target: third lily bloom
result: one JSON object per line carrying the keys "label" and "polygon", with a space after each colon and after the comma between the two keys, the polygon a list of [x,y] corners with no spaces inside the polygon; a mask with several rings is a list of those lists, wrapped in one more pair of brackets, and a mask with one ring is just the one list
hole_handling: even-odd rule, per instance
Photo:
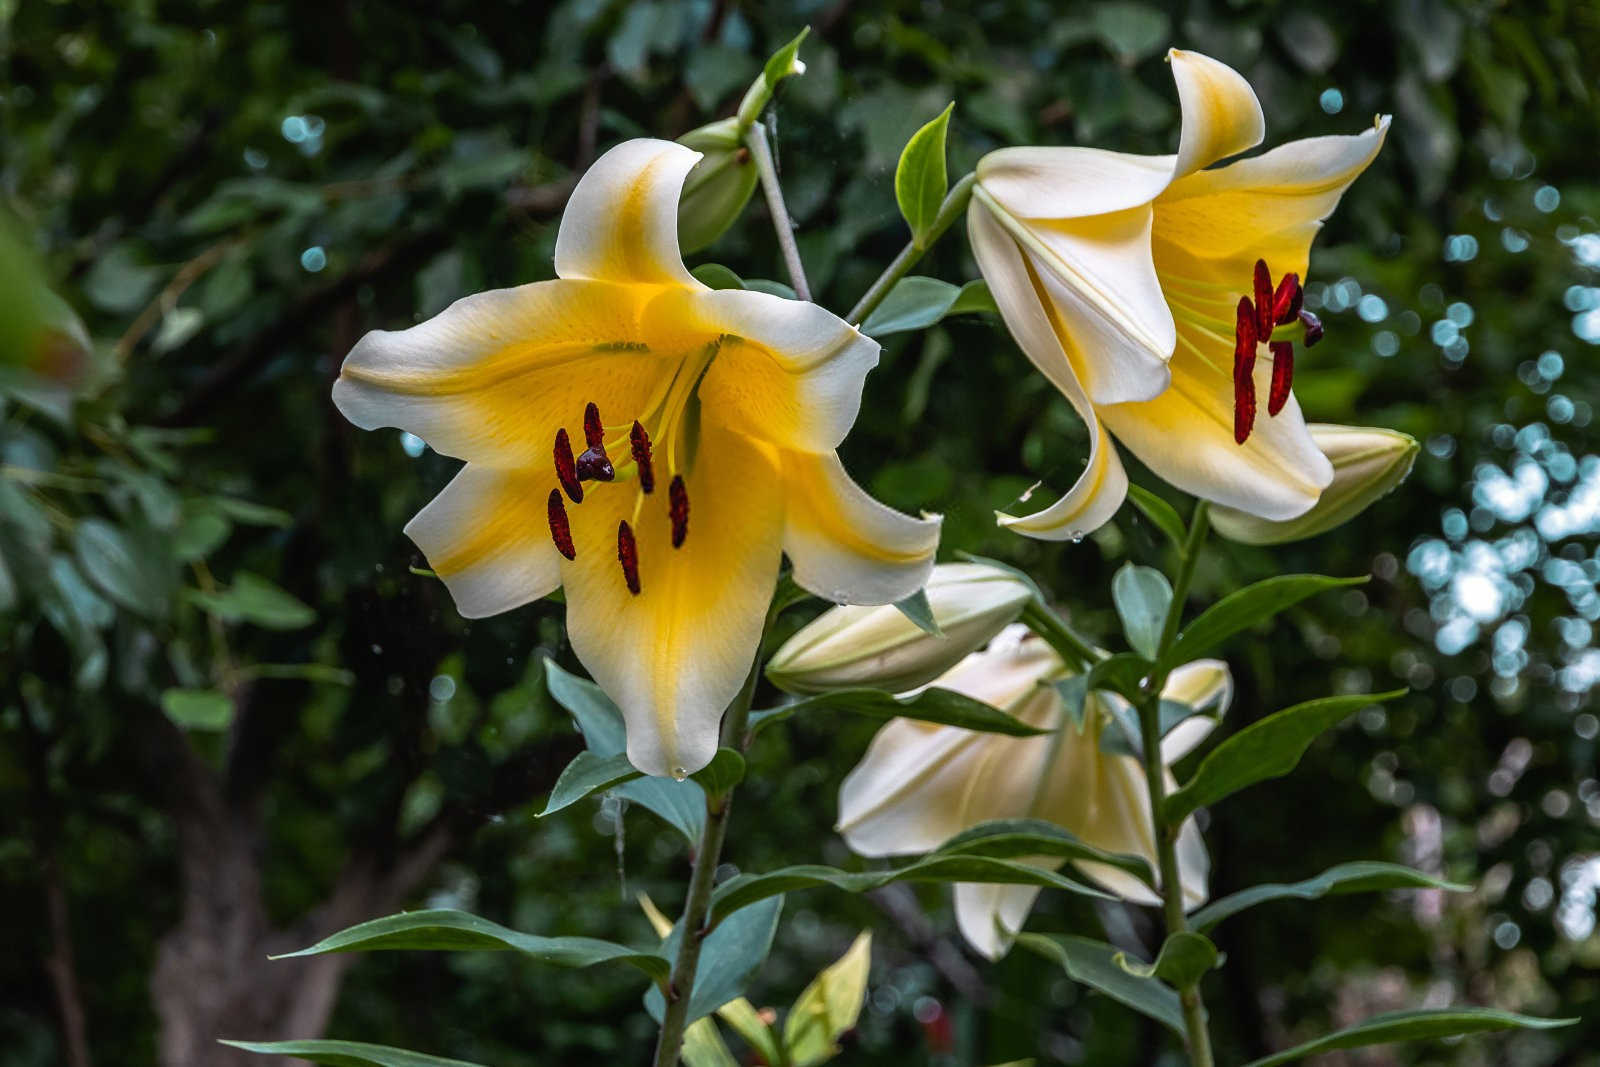
{"label": "third lily bloom", "polygon": [[1294,344],[1315,343],[1321,327],[1299,307],[1311,242],[1347,187],[1377,155],[1389,126],[1387,115],[1359,135],[1307,138],[1212,170],[1205,167],[1261,143],[1265,124],[1259,101],[1241,74],[1206,56],[1174,50],[1169,55],[1183,113],[1177,155],[1140,156],[1079,147],[1002,149],[981,160],[969,220],[970,242],[1003,316],[1022,349],[1073,405],[1092,431],[1088,467],[1073,488],[1054,505],[1027,517],[1001,516],[1002,523],[1030,536],[1064,540],[1100,526],[1120,507],[1128,485],[1113,436],[1160,476],[1189,494],[1271,521],[1289,520],[1313,508],[1335,472],[1308,429],[1292,390]]}

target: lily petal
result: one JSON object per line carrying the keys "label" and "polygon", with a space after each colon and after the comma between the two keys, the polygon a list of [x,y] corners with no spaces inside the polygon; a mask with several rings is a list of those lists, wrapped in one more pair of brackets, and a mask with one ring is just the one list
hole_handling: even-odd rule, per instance
{"label": "lily petal", "polygon": [[[692,773],[705,765],[716,752],[721,715],[750,671],[779,564],[783,506],[777,456],[757,442],[707,423],[686,484],[690,504],[686,538],[674,549],[664,493],[643,497],[624,492],[597,492],[569,510],[577,559],[560,564],[568,596],[568,632],[575,652],[599,685],[614,699],[626,719],[629,759],[641,772],[657,775]],[[615,553],[619,522],[628,521],[636,539],[641,592],[630,594]]]}
{"label": "lily petal", "polygon": [[930,851],[971,824],[964,822],[966,783],[989,754],[991,736],[950,727],[935,727],[899,718],[878,730],[861,762],[845,777],[840,789],[837,829],[852,850],[863,856],[874,857]]}
{"label": "lily petal", "polygon": [[[1232,425],[1234,399],[1231,376],[1182,347],[1171,363],[1172,386],[1156,400],[1100,408],[1101,418],[1116,438],[1165,481],[1192,495],[1268,519],[1291,519],[1312,507],[1333,477],[1333,468],[1310,435],[1297,401],[1292,395],[1277,416],[1257,420],[1254,431],[1243,446],[1234,441]],[[1255,369],[1257,392],[1265,396],[1270,383],[1272,359],[1258,358]]]}
{"label": "lily petal", "polygon": [[1182,124],[1179,150],[1174,169],[1174,177],[1182,177],[1205,168],[1217,161],[1252,148],[1264,139],[1265,121],[1259,101],[1247,80],[1231,67],[1199,53],[1173,49],[1168,54],[1180,101]]}
{"label": "lily petal", "polygon": [[817,304],[750,291],[718,290],[693,295],[695,313],[724,341],[702,384],[700,394],[708,411],[738,431],[786,448],[818,453],[831,451],[841,443],[858,416],[865,377],[879,362],[879,344]]}
{"label": "lily petal", "polygon": [[440,453],[501,467],[547,466],[556,427],[577,424],[588,402],[597,401],[606,410],[635,410],[662,373],[663,357],[639,343],[645,295],[638,288],[593,281],[554,280],[467,296],[427,321],[401,331],[372,330],[361,338],[346,358],[333,389],[333,400],[343,415],[360,428],[400,427],[422,438]]}
{"label": "lily petal", "polygon": [[546,526],[545,501],[550,479],[521,471],[504,471],[468,463],[447,486],[406,525],[405,533],[416,543],[449,590],[462,617],[481,618],[507,611],[549,594],[560,585],[560,560]]}
{"label": "lily petal", "polygon": [[[1199,712],[1215,711],[1217,715],[1224,713],[1232,700],[1233,682],[1227,663],[1216,659],[1203,659],[1184,664],[1171,672],[1161,697],[1185,704]],[[1177,725],[1161,741],[1161,756],[1164,763],[1173,764],[1198,746],[1215,728],[1218,719],[1208,714],[1197,714]]]}
{"label": "lily petal", "polygon": [[1332,213],[1346,189],[1371,164],[1382,147],[1390,124],[1390,116],[1380,116],[1372,127],[1357,135],[1316,137],[1289,142],[1260,155],[1211,170],[1201,171],[1173,183],[1156,204],[1156,239],[1178,245],[1205,259],[1236,259],[1243,262],[1243,270],[1232,269],[1233,288],[1243,292],[1253,261],[1264,257],[1276,275],[1294,271],[1305,277],[1309,246],[1323,220]]}
{"label": "lily petal", "polygon": [[784,520],[783,547],[794,565],[793,578],[801,587],[836,603],[877,605],[895,602],[920,590],[931,574],[942,520],[938,517],[913,518],[879,503],[851,479],[834,451],[818,454],[790,451],[782,454],[782,472],[788,503]]}
{"label": "lily petal", "polygon": [[561,220],[554,253],[554,265],[557,276],[704,288],[683,265],[677,233],[678,203],[684,180],[702,155],[673,141],[643,138],[622,142],[597,159],[575,186]]}
{"label": "lily petal", "polygon": [[976,172],[978,184],[1008,213],[1019,219],[1073,219],[1120,211],[1150,203],[1171,181],[1175,156],[1143,156],[1082,147],[1025,146],[1002,149],[987,154],[979,162]]}
{"label": "lily petal", "polygon": [[997,960],[1004,956],[1024,924],[1041,890],[1038,886],[991,883],[956,883],[953,894],[958,927],[965,940],[980,954],[991,960]]}
{"label": "lily petal", "polygon": [[976,206],[967,213],[971,245],[1009,329],[1031,361],[1066,397],[1090,430],[1091,442],[1087,466],[1070,491],[1051,507],[1027,516],[997,515],[997,522],[1026,535],[1045,540],[1064,540],[1079,537],[1110,520],[1126,496],[1127,478],[1115,448],[1096,415],[1043,302],[1018,245],[987,210]]}

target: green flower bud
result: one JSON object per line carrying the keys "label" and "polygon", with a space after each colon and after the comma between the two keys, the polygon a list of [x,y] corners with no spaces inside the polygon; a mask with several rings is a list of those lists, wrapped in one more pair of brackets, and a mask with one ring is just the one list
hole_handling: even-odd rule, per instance
{"label": "green flower bud", "polygon": [[1393,490],[1410,472],[1419,446],[1414,438],[1393,430],[1310,423],[1308,428],[1317,446],[1324,452],[1334,468],[1334,480],[1324,489],[1317,503],[1307,512],[1290,520],[1270,521],[1233,509],[1214,505],[1211,511],[1211,525],[1224,537],[1237,542],[1259,545],[1278,544],[1313,537],[1352,519],[1380,497]]}
{"label": "green flower bud", "polygon": [[777,686],[795,692],[818,692],[864,685],[899,693],[927,684],[984,644],[1017,618],[1034,593],[1029,584],[1014,574],[980,563],[949,563],[936,566],[925,590],[934,618],[943,633],[938,636],[925,632],[893,605],[833,607],[795,634],[769,661],[766,674]]}
{"label": "green flower bud", "polygon": [[729,228],[742,212],[758,183],[757,171],[742,141],[742,132],[736,117],[706,124],[682,136],[679,142],[702,153],[702,158],[686,177],[679,203],[678,223],[680,244],[684,253],[692,253],[710,244]]}

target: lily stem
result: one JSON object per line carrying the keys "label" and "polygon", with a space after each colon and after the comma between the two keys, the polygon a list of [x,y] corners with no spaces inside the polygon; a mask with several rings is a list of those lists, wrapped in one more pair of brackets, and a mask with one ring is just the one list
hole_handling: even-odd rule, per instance
{"label": "lily stem", "polygon": [[812,299],[789,214],[787,210],[765,126],[762,122],[753,122],[745,135],[745,142],[756,168],[783,257],[797,298],[808,302]]}
{"label": "lily stem", "polygon": [[[703,942],[707,934],[706,921],[731,811],[734,789],[730,788],[723,796],[707,798],[707,817],[694,857],[690,883],[679,927],[682,931],[678,953],[671,971],[653,1067],[675,1067],[680,1057]],[[721,744],[739,750],[743,749],[752,700],[760,674],[761,650],[760,646],[742,687],[725,714]],[[763,631],[763,641],[784,604],[775,597],[769,608]]]}
{"label": "lily stem", "polygon": [[964,211],[971,197],[976,175],[970,172],[955,183],[946,195],[923,244],[919,245],[914,241],[907,244],[845,317],[848,323],[859,325],[881,304],[893,287],[923,256],[934,243]]}
{"label": "lily stem", "polygon": [[1047,606],[1037,599],[1032,599],[1023,609],[1020,620],[1043,639],[1068,665],[1085,672],[1104,657],[1070,627]]}
{"label": "lily stem", "polygon": [[[1172,596],[1157,652],[1157,666],[1143,687],[1142,698],[1138,703],[1145,773],[1158,851],[1160,879],[1167,937],[1188,930],[1176,853],[1176,844],[1179,827],[1172,825],[1165,812],[1166,792],[1165,765],[1160,756],[1160,697],[1169,671],[1162,665],[1178,633],[1189,586],[1209,527],[1208,504],[1202,500],[1196,505],[1174,579]],[[1214,1067],[1205,1009],[1197,979],[1178,986],[1191,1061],[1197,1067]]]}

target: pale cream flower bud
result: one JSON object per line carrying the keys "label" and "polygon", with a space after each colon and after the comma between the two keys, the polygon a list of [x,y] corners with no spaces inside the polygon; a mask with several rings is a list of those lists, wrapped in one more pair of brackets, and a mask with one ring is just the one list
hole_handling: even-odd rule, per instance
{"label": "pale cream flower bud", "polygon": [[1260,545],[1278,544],[1313,537],[1352,519],[1379,498],[1392,490],[1410,473],[1418,448],[1416,439],[1394,430],[1311,423],[1308,428],[1317,447],[1327,456],[1334,469],[1334,478],[1311,509],[1293,520],[1268,521],[1235,509],[1217,506],[1211,510],[1211,523],[1220,535],[1238,542]]}
{"label": "pale cream flower bud", "polygon": [[795,692],[818,692],[857,686],[869,686],[902,693],[927,684],[984,644],[1017,618],[1034,593],[1031,585],[1015,574],[977,562],[935,565],[925,591],[941,637],[923,631],[894,606],[840,606],[828,610],[789,639],[768,662],[767,675],[777,686]]}

